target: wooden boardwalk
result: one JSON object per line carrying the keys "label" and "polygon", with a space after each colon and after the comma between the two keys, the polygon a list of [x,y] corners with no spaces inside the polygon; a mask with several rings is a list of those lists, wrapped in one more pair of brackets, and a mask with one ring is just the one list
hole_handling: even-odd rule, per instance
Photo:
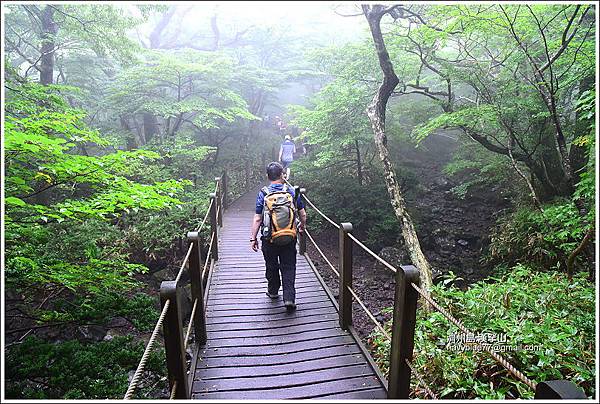
{"label": "wooden boardwalk", "polygon": [[344,399],[383,399],[387,397],[384,387],[354,338],[339,327],[337,311],[321,283],[303,256],[297,256],[296,299],[298,306],[296,312],[288,313],[283,305],[280,289],[280,299],[272,300],[266,296],[266,283],[262,253],[251,251],[248,240],[254,209],[256,193],[250,192],[234,202],[224,214],[219,245],[219,259],[211,278],[206,313],[208,343],[200,351],[195,370],[192,394],[193,399],[296,399],[319,398]]}

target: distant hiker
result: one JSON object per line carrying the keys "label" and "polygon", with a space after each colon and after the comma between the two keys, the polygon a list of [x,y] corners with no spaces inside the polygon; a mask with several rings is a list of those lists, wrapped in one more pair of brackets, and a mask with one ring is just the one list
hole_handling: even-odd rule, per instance
{"label": "distant hiker", "polygon": [[283,143],[281,144],[278,158],[286,172],[285,175],[285,179],[289,179],[290,173],[290,166],[293,161],[293,157],[296,152],[295,144],[292,139],[290,135],[286,135]]}
{"label": "distant hiker", "polygon": [[281,126],[282,122],[280,117],[279,116],[275,116],[274,121],[273,121],[275,129],[277,129],[279,131],[281,130]]}
{"label": "distant hiker", "polygon": [[296,200],[293,188],[283,182],[283,166],[277,162],[273,162],[268,165],[266,170],[270,185],[263,187],[258,194],[256,201],[256,206],[250,239],[252,251],[258,251],[257,235],[260,227],[261,233],[261,247],[265,262],[268,285],[266,295],[272,299],[277,299],[279,289],[283,282],[283,298],[286,309],[290,311],[295,309],[296,240],[297,232],[303,232],[306,224],[306,214],[304,204],[301,199]]}
{"label": "distant hiker", "polygon": [[286,132],[287,130],[287,124],[285,122],[281,121],[280,128],[279,127],[280,134],[282,134]]}

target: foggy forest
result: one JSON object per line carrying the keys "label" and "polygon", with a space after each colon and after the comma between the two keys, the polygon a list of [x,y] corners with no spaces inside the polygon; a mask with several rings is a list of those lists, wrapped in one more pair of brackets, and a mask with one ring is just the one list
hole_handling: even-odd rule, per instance
{"label": "foggy forest", "polygon": [[[3,399],[338,398],[484,399],[597,398],[596,153],[597,9],[593,2],[370,3],[330,2],[121,2],[89,3],[3,2],[3,176]],[[257,195],[268,182],[268,166],[283,163],[282,187],[295,189],[293,213],[306,211],[306,226],[295,222],[297,310],[265,297],[265,265],[261,251],[253,252],[252,223]],[[475,336],[492,338],[498,351],[475,345]],[[556,396],[541,396],[559,380],[569,385]],[[293,145],[293,161],[283,162],[284,144]],[[472,341],[458,349],[450,343],[462,334]],[[237,285],[227,271],[249,277]],[[206,378],[202,366],[222,372]],[[174,283],[175,296],[168,300],[165,289]],[[257,284],[256,297],[241,297]],[[263,309],[272,322],[257,319]],[[252,323],[263,327],[244,334]],[[248,354],[253,343],[263,351]]]}

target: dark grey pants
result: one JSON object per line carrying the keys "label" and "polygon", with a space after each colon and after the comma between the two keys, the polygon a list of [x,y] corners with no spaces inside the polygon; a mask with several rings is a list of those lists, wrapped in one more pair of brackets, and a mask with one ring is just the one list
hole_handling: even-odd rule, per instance
{"label": "dark grey pants", "polygon": [[295,285],[296,263],[296,243],[295,241],[286,245],[280,246],[262,240],[262,250],[266,266],[266,271],[265,275],[268,282],[268,292],[271,294],[277,294],[282,282],[283,284],[283,297],[284,301],[295,301]]}

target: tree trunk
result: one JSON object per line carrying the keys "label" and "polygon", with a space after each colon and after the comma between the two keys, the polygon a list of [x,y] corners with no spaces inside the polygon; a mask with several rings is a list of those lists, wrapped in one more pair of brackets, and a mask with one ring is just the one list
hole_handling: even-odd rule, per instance
{"label": "tree trunk", "polygon": [[263,151],[261,154],[261,165],[262,167],[266,167],[268,164],[268,160],[267,162],[269,152],[267,151]]}
{"label": "tree trunk", "polygon": [[515,139],[513,134],[511,133],[510,138],[509,136],[508,150],[511,163],[514,169],[520,177],[524,180],[530,191],[531,196],[534,204],[543,215],[544,210],[541,204],[536,191],[531,180],[527,176],[519,167],[517,162],[514,158],[512,151],[514,149]]}
{"label": "tree trunk", "polygon": [[[575,180],[573,167],[571,163],[562,126],[556,104],[556,100],[554,94],[549,95],[549,108],[556,132],[555,137],[557,149],[562,159],[562,164],[565,174],[566,186],[570,196],[575,192]],[[585,219],[587,215],[588,211],[584,201],[580,198],[575,198],[573,201],[581,217]]]}
{"label": "tree trunk", "polygon": [[372,101],[368,106],[366,111],[371,123],[374,135],[375,143],[378,149],[380,159],[383,163],[385,180],[395,214],[401,225],[403,237],[413,263],[419,270],[422,288],[429,290],[432,285],[432,269],[422,250],[411,218],[406,209],[406,205],[390,158],[387,146],[387,137],[385,131],[385,112],[388,99],[399,81],[394,71],[382,34],[380,24],[382,16],[390,10],[381,5],[363,5],[362,8],[369,25],[382,72],[385,77]]}
{"label": "tree trunk", "polygon": [[149,40],[150,42],[149,46],[151,49],[155,49],[159,48],[163,42],[165,34],[165,30],[177,10],[177,6],[170,6],[167,12],[163,13],[160,20],[157,24],[153,29],[149,36]]}
{"label": "tree trunk", "polygon": [[243,137],[243,141],[241,147],[241,154],[244,166],[244,183],[245,189],[249,189],[251,185],[251,158],[249,154],[249,144],[251,140],[255,134],[255,121],[251,121],[249,125],[249,129],[245,136]]}
{"label": "tree trunk", "polygon": [[137,143],[135,134],[132,132],[131,127],[129,124],[127,117],[123,115],[121,115],[119,119],[120,119],[120,123],[122,128],[126,131],[127,135],[126,142],[126,147],[128,151],[139,148]]}
{"label": "tree trunk", "polygon": [[362,156],[361,156],[359,144],[357,140],[355,140],[356,159],[357,167],[357,174],[359,185],[362,186],[363,184],[363,169],[362,164],[363,166],[362,160]]}
{"label": "tree trunk", "polygon": [[219,143],[217,143],[215,147],[216,149],[213,158],[213,167],[214,169],[217,165],[220,153],[221,148]]}
{"label": "tree trunk", "polygon": [[567,186],[566,181],[565,173],[562,166],[560,155],[556,149],[553,134],[549,133],[542,137],[542,142],[539,146],[535,158],[528,162],[526,164],[536,179],[535,183],[537,194],[541,202],[547,202],[559,196],[569,197],[571,195]]}
{"label": "tree trunk", "polygon": [[[247,190],[251,185],[250,181],[252,174],[252,160],[257,160],[258,156],[252,157],[249,153],[250,142],[257,138],[261,125],[260,121],[253,120],[249,122],[249,130],[243,138],[242,149],[242,153],[244,164],[244,169],[245,185]],[[262,90],[252,97],[249,110],[254,116],[262,116],[265,103],[264,102],[264,93]]]}
{"label": "tree trunk", "polygon": [[145,112],[143,115],[143,125],[144,139],[145,143],[150,142],[158,132],[158,123],[156,118],[152,113]]}
{"label": "tree trunk", "polygon": [[183,113],[180,113],[177,118],[173,127],[171,131],[171,136],[173,139],[173,141],[183,121]]}
{"label": "tree trunk", "polygon": [[55,37],[58,31],[58,26],[53,19],[56,6],[47,5],[42,12],[40,20],[42,30],[41,34],[40,61],[40,84],[45,85],[52,84],[55,60]]}
{"label": "tree trunk", "polygon": [[[588,156],[587,147],[571,143],[569,154],[573,170],[575,184],[579,183],[582,172],[584,171],[588,161]],[[590,123],[591,123],[589,119],[583,119],[581,116],[581,112],[577,111],[576,116],[575,130],[574,137],[576,138],[584,135],[590,132],[589,127]],[[593,89],[595,84],[595,77],[590,75],[581,80],[579,86],[579,95],[580,95],[587,90]]]}

